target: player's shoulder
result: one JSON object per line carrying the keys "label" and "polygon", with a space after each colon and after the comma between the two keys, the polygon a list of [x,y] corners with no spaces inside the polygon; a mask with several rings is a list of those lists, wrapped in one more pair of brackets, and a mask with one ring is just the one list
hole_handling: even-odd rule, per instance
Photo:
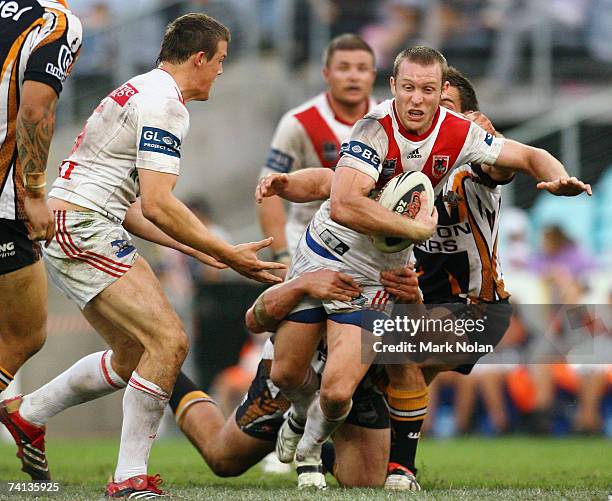
{"label": "player's shoulder", "polygon": [[44,13],[47,14],[46,19],[47,24],[51,24],[55,29],[62,28],[66,29],[67,32],[71,32],[75,35],[78,35],[79,41],[82,37],[82,25],[80,20],[76,14],[69,8],[66,2],[58,0],[37,0],[36,3],[38,3],[43,10]]}
{"label": "player's shoulder", "polygon": [[179,89],[171,75],[164,71],[159,69],[154,69],[146,73],[134,77],[128,81],[125,85],[131,87],[134,93],[134,101],[144,113],[165,108],[170,108],[177,111],[179,114],[189,116],[183,101],[181,93]]}
{"label": "player's shoulder", "polygon": [[309,99],[298,105],[293,107],[283,114],[279,122],[279,127],[293,128],[294,127],[300,127],[300,119],[303,115],[313,111],[317,111],[321,114],[325,101],[325,93],[321,93]]}
{"label": "player's shoulder", "polygon": [[365,116],[364,119],[381,120],[386,117],[391,115],[392,111],[392,106],[393,100],[385,100],[375,105]]}

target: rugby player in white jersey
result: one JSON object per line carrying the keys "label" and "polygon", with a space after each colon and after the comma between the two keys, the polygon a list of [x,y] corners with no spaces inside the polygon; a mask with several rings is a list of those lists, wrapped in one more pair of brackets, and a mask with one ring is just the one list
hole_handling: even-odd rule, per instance
{"label": "rugby player in white jersey", "polygon": [[178,317],[171,307],[149,265],[139,256],[126,230],[149,240],[178,248],[219,266],[228,265],[245,276],[268,283],[281,281],[267,271],[285,266],[259,261],[255,252],[269,245],[271,240],[233,246],[214,236],[172,193],[177,180],[182,142],[187,132],[189,116],[184,103],[192,100],[207,101],[213,83],[222,70],[230,34],[225,26],[204,14],[187,14],[169,24],[162,43],[158,68],[130,80],[104,99],[89,118],[70,155],[63,163],[50,195],[50,206],[55,212],[56,238],[43,253],[51,278],[65,294],[76,302],[89,322],[110,346],[111,350],[87,356],[42,388],[28,395],[3,402],[4,421],[23,442],[42,442],[47,421],[61,410],[126,387],[123,403],[124,414],[118,463],[112,480],[105,489],[109,497],[153,497],[161,494],[159,476],[147,475],[148,456],[177,374],[188,350],[188,340]]}
{"label": "rugby player in white jersey", "polygon": [[[435,230],[435,217],[423,216],[415,221],[390,213],[368,196],[374,187],[381,186],[396,173],[409,170],[423,171],[429,177],[437,194],[453,168],[470,162],[492,164],[499,168],[524,171],[539,180],[538,187],[557,195],[577,195],[585,191],[590,194],[590,186],[568,176],[562,165],[546,151],[495,137],[464,117],[440,107],[441,94],[449,87],[445,79],[447,63],[441,53],[426,47],[415,47],[398,54],[390,83],[394,99],[384,102],[356,125],[333,178],[330,198],[317,212],[300,243],[289,276],[324,267],[346,272],[354,277],[363,289],[365,300],[359,303],[317,303],[304,300],[279,328],[276,340],[276,355],[272,370],[272,379],[283,391],[294,392],[304,380],[309,360],[323,323],[327,320],[328,359],[323,375],[320,394],[308,408],[308,422],[296,452],[298,470],[303,466],[308,473],[302,485],[324,486],[324,479],[312,472],[320,465],[319,448],[350,411],[352,392],[370,364],[361,362],[361,311],[373,305],[379,308],[390,301],[384,294],[380,281],[381,265],[388,265],[390,258],[375,249],[367,235],[397,236],[419,242],[427,240]],[[299,435],[291,426],[283,426],[279,440],[280,456],[290,457]],[[408,256],[400,251],[391,258],[405,261]]]}
{"label": "rugby player in white jersey", "polygon": [[[82,32],[80,20],[70,11],[66,2],[57,0],[20,0],[3,3],[0,18],[0,65],[3,71],[0,83],[0,206],[0,394],[6,389],[21,366],[43,346],[46,337],[47,299],[47,277],[42,263],[39,241],[50,242],[54,233],[53,217],[46,203],[46,173],[48,153],[54,129],[57,102],[65,81],[77,60],[81,45]],[[48,478],[46,465],[33,462],[25,467],[34,480]]]}
{"label": "rugby player in white jersey", "polygon": [[[377,104],[370,96],[376,75],[374,53],[366,42],[355,34],[343,34],[333,39],[326,48],[323,55],[324,66],[322,74],[327,86],[326,90],[297,107],[290,110],[280,120],[271,143],[269,155],[265,165],[261,172],[261,177],[274,172],[286,173],[313,167],[335,168],[339,157],[341,144],[349,138],[352,126]],[[307,225],[322,202],[316,201],[300,204],[291,203],[287,215],[282,201],[278,196],[264,199],[259,206],[259,221],[265,237],[275,237],[271,247],[274,252],[274,260],[288,263]]]}

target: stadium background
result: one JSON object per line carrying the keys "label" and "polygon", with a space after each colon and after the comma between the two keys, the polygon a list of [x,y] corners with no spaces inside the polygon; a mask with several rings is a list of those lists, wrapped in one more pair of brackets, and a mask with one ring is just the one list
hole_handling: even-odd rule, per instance
{"label": "stadium background", "polygon": [[[564,162],[570,173],[594,184],[593,198],[561,199],[536,193],[532,180],[522,176],[505,188],[501,256],[509,290],[523,303],[563,302],[571,285],[580,285],[575,301],[586,304],[609,304],[612,298],[612,85],[612,2],[608,0],[334,0],[216,0],[182,1],[130,0],[128,9],[122,0],[71,0],[71,6],[84,23],[84,39],[81,57],[62,97],[49,165],[51,180],[90,111],[101,98],[132,75],[153,68],[164,24],[183,12],[198,11],[213,15],[231,28],[233,37],[223,75],[216,83],[209,103],[190,103],[191,129],[183,148],[182,173],[176,190],[180,198],[190,201],[235,243],[260,238],[252,193],[278,119],[286,110],[324,89],[320,73],[322,51],[330,37],[349,31],[361,33],[380,51],[375,97],[387,99],[390,57],[404,46],[425,42],[441,49],[449,61],[474,81],[482,109],[508,137],[548,149]],[[192,336],[194,346],[185,370],[206,387],[212,387],[228,408],[241,396],[257,360],[256,343],[249,346],[242,321],[245,308],[261,289],[230,272],[205,272],[175,254],[140,243],[139,249],[157,268],[170,296]],[[531,368],[494,366],[494,376],[504,390],[507,426],[499,427],[499,416],[490,416],[483,407],[483,391],[475,377],[470,394],[478,395],[472,409],[460,411],[453,404],[453,381],[440,394],[439,405],[430,422],[429,434],[444,437],[468,431],[492,436],[503,431],[550,432],[563,437],[574,429],[583,410],[581,390],[594,374],[560,365]],[[21,370],[12,391],[30,391],[68,367],[82,355],[102,348],[101,342],[71,303],[50,285],[49,339],[44,349]],[[49,423],[50,437],[116,437],[120,426],[121,395],[115,395],[65,412]],[[539,274],[530,264],[540,252],[543,229],[560,223],[569,237],[580,246],[591,265],[573,269],[569,262],[562,281]],[[602,432],[612,437],[612,371],[601,366],[597,370],[609,372],[608,392],[598,409]],[[517,336],[517,346],[542,334],[525,323]],[[553,391],[555,398],[537,393],[542,384]],[[176,433],[169,418],[164,425],[165,434]],[[602,361],[612,362],[609,348]]]}

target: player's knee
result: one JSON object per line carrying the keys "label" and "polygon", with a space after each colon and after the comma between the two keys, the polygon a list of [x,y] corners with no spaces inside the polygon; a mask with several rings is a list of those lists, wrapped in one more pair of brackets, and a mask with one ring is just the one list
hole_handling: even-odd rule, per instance
{"label": "player's knee", "polygon": [[246,470],[239,462],[230,460],[229,458],[222,458],[210,462],[209,466],[213,472],[216,476],[225,478],[238,476],[245,472]]}
{"label": "player's knee", "polygon": [[306,374],[287,364],[279,363],[275,360],[273,363],[271,370],[270,377],[273,383],[282,390],[287,391],[297,389],[303,382]]}
{"label": "player's knee", "polygon": [[189,342],[188,337],[182,329],[180,331],[176,332],[165,341],[164,347],[170,362],[177,368],[181,366],[187,356],[189,349]]}
{"label": "player's knee", "polygon": [[331,385],[321,388],[320,397],[321,406],[326,415],[330,418],[336,418],[345,414],[349,409],[353,393],[349,385]]}

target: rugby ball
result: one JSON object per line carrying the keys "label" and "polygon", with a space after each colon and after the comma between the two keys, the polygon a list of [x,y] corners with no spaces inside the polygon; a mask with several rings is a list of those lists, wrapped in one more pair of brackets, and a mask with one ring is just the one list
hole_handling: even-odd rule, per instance
{"label": "rugby ball", "polygon": [[[377,201],[386,208],[394,212],[414,219],[421,207],[421,192],[426,192],[427,196],[427,210],[432,213],[434,205],[434,194],[432,185],[428,177],[422,173],[417,171],[410,171],[398,175],[389,180],[380,193]],[[380,251],[384,253],[393,253],[403,251],[413,244],[413,241],[399,237],[372,236],[374,246]]]}

